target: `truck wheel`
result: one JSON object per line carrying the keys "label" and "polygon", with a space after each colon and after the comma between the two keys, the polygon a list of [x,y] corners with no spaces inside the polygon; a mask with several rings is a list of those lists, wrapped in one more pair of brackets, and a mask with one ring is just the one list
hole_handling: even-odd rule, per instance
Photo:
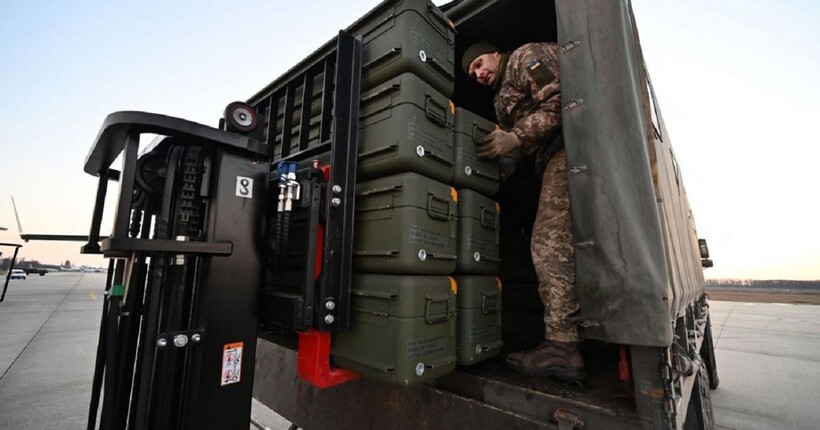
{"label": "truck wheel", "polygon": [[707,375],[709,388],[713,390],[719,387],[719,379],[717,371],[715,352],[715,345],[711,327],[711,317],[707,315],[707,320],[704,332],[704,337],[700,355],[708,374]]}
{"label": "truck wheel", "polygon": [[683,426],[683,430],[714,430],[715,426],[711,398],[711,393],[707,373],[702,366],[698,372],[687,409],[686,419]]}

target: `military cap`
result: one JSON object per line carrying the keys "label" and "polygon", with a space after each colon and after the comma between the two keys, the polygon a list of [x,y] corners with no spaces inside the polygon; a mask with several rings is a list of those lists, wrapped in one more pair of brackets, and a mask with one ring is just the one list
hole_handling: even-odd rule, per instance
{"label": "military cap", "polygon": [[462,58],[462,68],[465,74],[469,75],[468,69],[473,60],[480,56],[488,53],[497,52],[498,50],[492,43],[485,41],[479,41],[470,46],[465,52]]}

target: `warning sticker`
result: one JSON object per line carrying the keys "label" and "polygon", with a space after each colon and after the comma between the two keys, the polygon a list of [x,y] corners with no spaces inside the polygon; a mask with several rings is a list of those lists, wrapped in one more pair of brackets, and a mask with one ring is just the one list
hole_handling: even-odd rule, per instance
{"label": "warning sticker", "polygon": [[243,342],[224,344],[222,362],[222,369],[220,381],[220,385],[223,386],[240,382],[241,378],[241,363],[244,343]]}

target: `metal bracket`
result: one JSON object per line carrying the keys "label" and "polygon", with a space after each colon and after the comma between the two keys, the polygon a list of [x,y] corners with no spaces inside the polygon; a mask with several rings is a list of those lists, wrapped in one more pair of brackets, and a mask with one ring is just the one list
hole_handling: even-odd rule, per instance
{"label": "metal bracket", "polygon": [[583,420],[579,416],[572,413],[568,411],[560,409],[556,409],[554,413],[553,412],[553,417],[558,424],[558,430],[579,430],[583,429],[584,425]]}
{"label": "metal bracket", "polygon": [[582,166],[577,166],[570,169],[569,168],[568,174],[570,175],[574,175],[586,172],[588,169],[586,165],[580,165]]}
{"label": "metal bracket", "polygon": [[561,52],[562,54],[567,52],[581,45],[582,44],[578,41],[573,41],[571,40],[561,45]]}
{"label": "metal bracket", "polygon": [[157,335],[157,339],[155,343],[158,349],[182,348],[191,345],[193,346],[201,343],[203,337],[204,329],[198,329],[196,330],[181,331],[161,333]]}
{"label": "metal bracket", "polygon": [[584,99],[580,99],[574,100],[576,99],[570,99],[564,106],[564,110],[571,110],[576,108],[584,103]]}
{"label": "metal bracket", "polygon": [[583,248],[587,248],[592,247],[596,244],[595,243],[594,241],[585,241],[583,242],[578,242],[574,244],[575,247],[580,249]]}

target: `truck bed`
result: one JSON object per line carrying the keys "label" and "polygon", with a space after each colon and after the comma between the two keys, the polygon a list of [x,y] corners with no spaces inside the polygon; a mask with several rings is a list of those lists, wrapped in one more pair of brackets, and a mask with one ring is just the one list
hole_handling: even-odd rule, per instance
{"label": "truck bed", "polygon": [[302,382],[296,375],[296,352],[260,337],[258,345],[254,397],[293,423],[305,429],[338,428],[380,428],[403,429],[448,428],[503,428],[507,429],[558,428],[552,415],[559,409],[573,413],[583,420],[586,428],[641,428],[634,405],[617,374],[617,350],[610,346],[592,343],[585,349],[589,370],[589,378],[583,385],[563,383],[544,377],[528,377],[511,372],[504,367],[500,357],[469,368],[461,368],[429,385],[414,389],[406,389],[360,380],[321,390]]}

